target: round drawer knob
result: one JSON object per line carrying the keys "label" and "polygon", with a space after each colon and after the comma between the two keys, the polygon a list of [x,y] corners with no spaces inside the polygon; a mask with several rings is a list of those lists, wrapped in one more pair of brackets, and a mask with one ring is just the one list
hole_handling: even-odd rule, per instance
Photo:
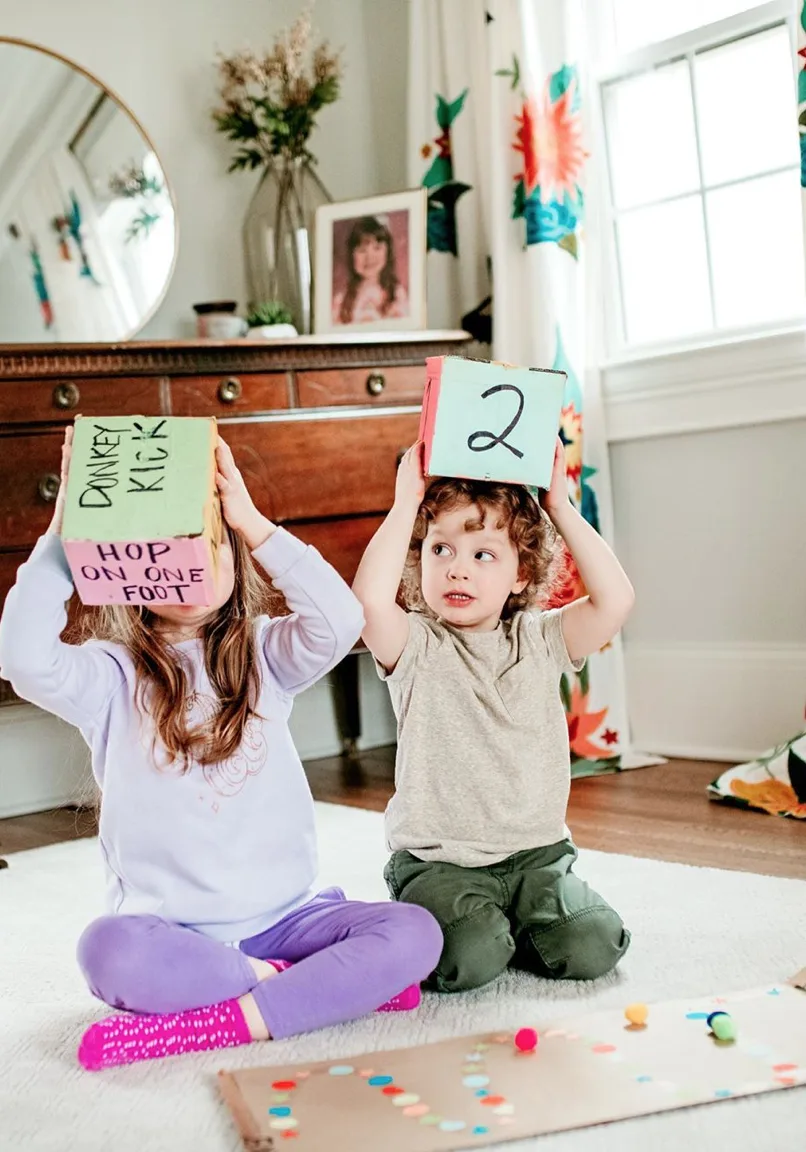
{"label": "round drawer knob", "polygon": [[386,384],[384,375],[379,373],[372,373],[367,377],[366,388],[369,394],[373,396],[378,396],[384,391]]}
{"label": "round drawer knob", "polygon": [[47,473],[40,478],[37,488],[39,496],[44,503],[53,503],[57,500],[60,484],[60,476],[54,473]]}
{"label": "round drawer knob", "polygon": [[80,392],[78,387],[72,383],[59,383],[53,390],[52,397],[54,406],[59,409],[68,410],[73,409],[78,405],[80,397]]}
{"label": "round drawer knob", "polygon": [[242,394],[242,385],[239,379],[231,377],[222,382],[219,386],[218,391],[218,397],[222,403],[231,404],[240,398]]}

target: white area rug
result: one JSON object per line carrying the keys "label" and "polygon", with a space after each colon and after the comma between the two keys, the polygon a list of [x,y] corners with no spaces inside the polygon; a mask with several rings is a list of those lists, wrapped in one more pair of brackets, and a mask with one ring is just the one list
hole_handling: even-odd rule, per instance
{"label": "white area rug", "polygon": [[[191,1056],[93,1074],[82,1072],[74,1055],[83,1028],[107,1012],[87,992],[74,960],[74,944],[86,923],[101,912],[101,867],[96,841],[80,841],[13,855],[0,881],[0,1149],[53,1152],[237,1152],[242,1146],[216,1090],[214,1074],[218,1069],[347,1056],[366,1050],[403,1046],[483,1030],[545,1024],[553,1018],[578,1011],[752,987],[782,980],[806,964],[806,882],[704,869],[593,852],[581,853],[578,870],[616,906],[633,932],[633,943],[617,975],[591,985],[551,984],[516,972],[477,992],[453,997],[430,995],[414,1015],[379,1015],[292,1041]],[[756,1152],[801,1152],[806,1146],[806,1087],[540,1139],[540,1152],[646,1152],[749,1150]],[[381,874],[385,858],[381,815],[359,810],[318,804],[322,862],[321,885],[339,883],[354,898],[377,899],[387,896]],[[537,1140],[499,1146],[516,1150],[539,1147]]]}

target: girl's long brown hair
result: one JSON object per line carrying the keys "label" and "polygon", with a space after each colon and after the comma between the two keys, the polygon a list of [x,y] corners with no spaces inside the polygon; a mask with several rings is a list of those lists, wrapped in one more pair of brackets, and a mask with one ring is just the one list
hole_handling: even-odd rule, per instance
{"label": "girl's long brown hair", "polygon": [[247,723],[255,714],[260,687],[255,648],[255,618],[271,607],[276,615],[286,607],[283,597],[259,576],[249,551],[236,532],[228,533],[234,559],[234,586],[232,596],[200,630],[206,670],[219,703],[215,715],[192,728],[188,728],[189,695],[187,671],[180,652],[163,639],[160,627],[163,621],[143,606],[107,605],[86,614],[81,624],[81,639],[105,639],[125,646],[133,659],[137,680],[136,703],[142,715],[153,721],[156,741],[163,746],[171,761],[187,772],[192,760],[207,765],[231,758],[241,744]]}

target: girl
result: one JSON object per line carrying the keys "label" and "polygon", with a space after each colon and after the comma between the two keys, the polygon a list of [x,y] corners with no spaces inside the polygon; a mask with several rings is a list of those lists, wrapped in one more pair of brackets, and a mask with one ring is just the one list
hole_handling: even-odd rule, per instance
{"label": "girl", "polygon": [[[103,609],[98,641],[68,646],[59,640],[73,588],[59,536],[73,429],[69,429],[62,455],[62,483],[51,526],[19,573],[0,622],[0,668],[21,695],[78,726],[91,749],[93,770],[101,790],[100,843],[108,878],[108,914],[88,925],[78,944],[78,960],[92,992],[105,1003],[138,1015],[115,1015],[90,1026],[80,1043],[78,1060],[88,1070],[183,1052],[275,1039],[345,1021],[377,1009],[411,1008],[419,1001],[418,983],[435,964],[442,938],[433,917],[419,909],[347,901],[341,889],[312,890],[317,868],[312,797],[287,724],[294,696],[323,676],[350,650],[362,626],[360,605],[333,569],[312,549],[266,519],[254,506],[228,447],[219,439],[217,482],[227,529],[219,550],[216,593],[210,608],[159,605]],[[251,552],[286,599],[292,615],[274,618],[258,614],[264,586],[253,568]]]}
{"label": "girl", "polygon": [[[568,733],[559,690],[561,677],[580,670],[587,655],[602,648],[618,631],[632,607],[633,589],[613,552],[568,500],[564,448],[558,439],[550,489],[542,496],[544,509],[573,556],[589,594],[556,611],[534,611],[551,571],[553,532],[536,501],[519,485],[443,478],[425,484],[419,443],[400,462],[394,507],[367,548],[353,585],[367,618],[363,636],[388,684],[399,727],[394,794],[386,813],[387,840],[393,853],[384,874],[394,899],[432,911],[443,929],[445,946],[431,984],[444,993],[472,988],[494,979],[510,964],[548,978],[593,979],[611,970],[626,951],[630,937],[616,912],[571,869],[578,855],[565,823],[570,777]],[[396,602],[402,575],[407,611]]]}
{"label": "girl", "polygon": [[393,238],[390,229],[375,217],[362,217],[357,220],[348,236],[346,258],[348,277],[346,290],[336,294],[333,303],[333,323],[338,324],[362,323],[409,316],[409,307],[406,292],[398,280]]}

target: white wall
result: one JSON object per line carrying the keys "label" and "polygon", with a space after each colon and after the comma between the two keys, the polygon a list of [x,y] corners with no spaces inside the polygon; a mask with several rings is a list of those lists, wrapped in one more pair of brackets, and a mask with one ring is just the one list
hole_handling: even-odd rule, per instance
{"label": "white wall", "polygon": [[[610,445],[618,551],[637,589],[636,605],[624,635],[630,717],[636,747],[665,754],[740,761],[794,734],[802,724],[806,689],[806,419],[631,440]],[[758,379],[759,396],[763,396],[764,380]]]}
{"label": "white wall", "polygon": [[[30,4],[0,0],[0,32],[42,43],[80,63],[120,96],[150,134],[176,197],[180,237],[178,264],[164,304],[142,334],[144,338],[180,337],[193,334],[192,303],[205,299],[246,298],[240,228],[256,176],[226,172],[229,156],[227,142],[215,130],[209,115],[215,101],[215,53],[269,46],[276,32],[289,24],[304,7],[299,0],[141,0],[134,6],[115,0],[35,0]],[[342,99],[323,110],[312,144],[322,179],[335,200],[405,188],[406,31],[408,6],[400,0],[318,0],[313,11],[316,28],[335,46],[344,46],[345,70]]]}

